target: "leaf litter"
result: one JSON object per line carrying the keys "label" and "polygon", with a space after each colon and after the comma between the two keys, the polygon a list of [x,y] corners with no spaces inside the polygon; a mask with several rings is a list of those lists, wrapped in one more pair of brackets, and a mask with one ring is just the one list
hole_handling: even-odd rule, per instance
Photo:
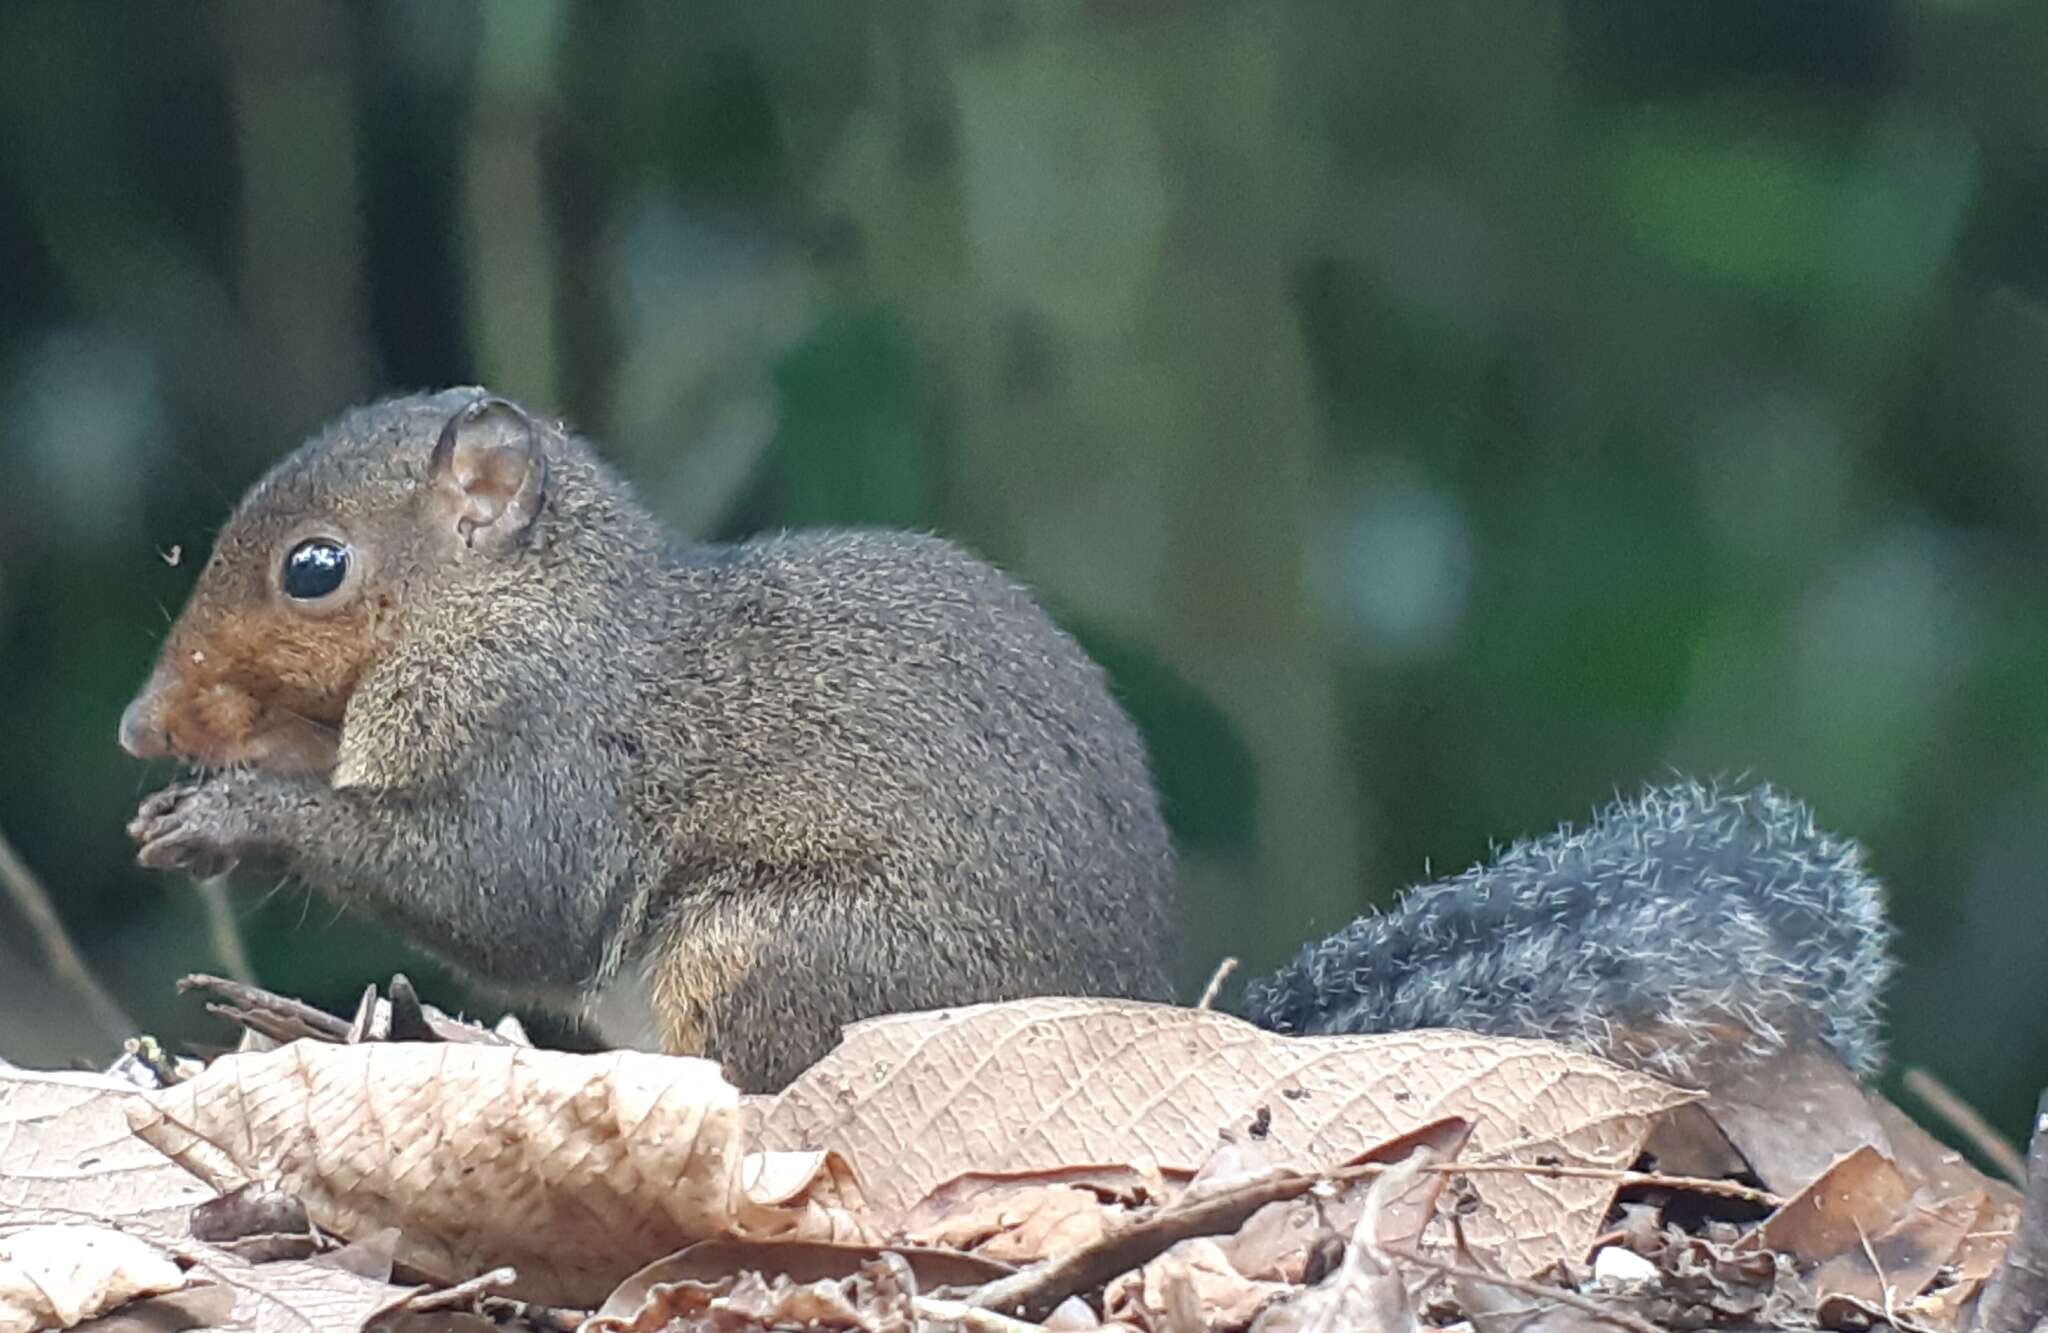
{"label": "leaf litter", "polygon": [[[1284,1038],[1215,1012],[1100,1000],[1040,999],[870,1020],[776,1098],[743,1098],[708,1061],[630,1053],[567,1055],[435,1023],[293,1020],[301,1039],[220,1058],[155,1092],[115,1079],[0,1069],[0,1247],[68,1225],[110,1238],[77,1251],[134,1245],[126,1275],[25,1296],[0,1258],[0,1329],[65,1327],[365,1328],[457,1327],[476,1308],[502,1327],[631,1329],[1198,1328],[1408,1328],[1463,1317],[1482,1333],[1740,1321],[1767,1327],[1891,1318],[1902,1326],[1964,1330],[2017,1222],[2018,1192],[1981,1176],[1872,1094],[1821,1074],[1785,1094],[1751,1074],[1727,1089],[1683,1090],[1559,1046],[1450,1032]],[[1772,1210],[1642,1170],[1653,1142],[1680,1159],[1743,1172],[1752,1197],[1782,1199]],[[1808,1127],[1848,1105],[1855,1115],[1824,1167],[1805,1131],[1776,1128],[1773,1097],[1803,1099],[1782,1114]]]}

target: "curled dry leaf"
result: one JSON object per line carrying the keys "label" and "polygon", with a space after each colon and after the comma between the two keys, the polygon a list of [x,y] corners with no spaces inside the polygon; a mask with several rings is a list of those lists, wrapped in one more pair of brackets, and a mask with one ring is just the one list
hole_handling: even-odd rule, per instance
{"label": "curled dry leaf", "polygon": [[[1369,1037],[1283,1038],[1221,1013],[1108,1000],[1050,998],[878,1019],[850,1027],[844,1042],[765,1108],[762,1116],[764,1147],[833,1149],[849,1159],[882,1223],[901,1218],[935,1187],[969,1172],[1034,1172],[1087,1163],[1126,1163],[1189,1176],[1213,1153],[1222,1130],[1258,1124],[1278,1158],[1315,1170],[1448,1115],[1470,1119],[1474,1130],[1463,1160],[1624,1169],[1635,1159],[1653,1117],[1692,1095],[1586,1055],[1552,1045],[1450,1032],[1418,1032]],[[1476,1251],[1508,1273],[1530,1273],[1589,1249],[1614,1191],[1611,1180],[1491,1173],[1473,1177],[1481,1207],[1466,1223]]]}
{"label": "curled dry leaf", "polygon": [[[223,1190],[260,1178],[301,1199],[315,1225],[348,1237],[397,1226],[399,1263],[448,1282],[508,1264],[520,1273],[509,1295],[551,1303],[594,1304],[637,1268],[696,1240],[817,1228],[859,1231],[857,1225],[811,1206],[787,1208],[757,1203],[746,1194],[739,1096],[712,1062],[623,1052],[588,1056],[464,1044],[372,1044],[347,1047],[299,1041],[276,1051],[223,1057],[194,1079],[134,1107],[135,1133]],[[781,1172],[765,1171],[785,1198],[795,1198]]]}
{"label": "curled dry leaf", "polygon": [[303,1203],[295,1197],[263,1181],[243,1186],[193,1208],[190,1217],[191,1232],[196,1239],[216,1243],[263,1235],[308,1233],[310,1226]]}
{"label": "curled dry leaf", "polygon": [[136,1298],[175,1291],[187,1285],[184,1271],[167,1256],[140,1239],[109,1228],[87,1225],[29,1226],[0,1236],[0,1333],[26,1333],[39,1328],[69,1328]]}
{"label": "curled dry leaf", "polygon": [[1667,1230],[1655,1255],[1660,1280],[1653,1286],[1636,1290],[1647,1303],[1646,1313],[1653,1322],[1664,1327],[1691,1328],[1768,1322],[1767,1311],[1793,1304],[1797,1294],[1783,1289],[1779,1279],[1791,1266],[1773,1253]]}

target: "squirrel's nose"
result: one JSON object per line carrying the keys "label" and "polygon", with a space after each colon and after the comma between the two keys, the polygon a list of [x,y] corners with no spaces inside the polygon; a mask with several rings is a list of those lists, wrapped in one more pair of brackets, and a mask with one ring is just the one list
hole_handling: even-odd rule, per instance
{"label": "squirrel's nose", "polygon": [[169,753],[166,736],[156,720],[158,700],[154,687],[145,687],[125,708],[121,717],[118,735],[121,746],[132,756],[145,759],[163,757]]}

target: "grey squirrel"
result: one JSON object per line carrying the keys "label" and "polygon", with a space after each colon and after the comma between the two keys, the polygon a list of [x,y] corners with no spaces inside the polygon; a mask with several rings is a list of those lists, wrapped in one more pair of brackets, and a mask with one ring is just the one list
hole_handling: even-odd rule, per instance
{"label": "grey squirrel", "polygon": [[[144,866],[215,874],[245,858],[272,862],[338,901],[364,908],[498,990],[590,1014],[611,1040],[717,1057],[746,1089],[778,1088],[831,1046],[844,1023],[875,1014],[1058,992],[1168,1000],[1174,855],[1139,737],[1098,668],[1016,583],[943,540],[882,532],[799,533],[722,547],[674,541],[585,443],[563,426],[477,388],[391,399],[344,414],[259,480],[234,512],[119,732],[137,757],[176,756],[201,772],[146,799],[130,827]],[[1533,843],[1340,932],[1249,992],[1246,1016],[1282,1032],[1449,1025],[1551,1037],[1676,1073],[1709,1048],[1755,1052],[1811,1029],[1863,1070],[1877,1058],[1875,995],[1888,967],[1880,894],[1849,846],[1817,834],[1801,808],[1765,792],[1735,797],[1677,787],[1608,811],[1587,835]]]}

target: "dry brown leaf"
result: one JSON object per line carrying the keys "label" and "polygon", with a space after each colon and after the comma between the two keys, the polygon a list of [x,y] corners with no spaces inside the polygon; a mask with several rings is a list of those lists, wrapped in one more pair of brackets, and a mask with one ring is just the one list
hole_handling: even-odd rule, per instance
{"label": "dry brown leaf", "polygon": [[235,1293],[230,1289],[211,1284],[188,1286],[182,1291],[134,1301],[113,1312],[77,1326],[77,1333],[182,1333],[186,1330],[226,1330],[232,1326]]}
{"label": "dry brown leaf", "polygon": [[1774,1212],[1747,1239],[1750,1246],[1788,1255],[1806,1264],[1819,1264],[1862,1244],[1865,1239],[1884,1232],[1904,1213],[1913,1192],[1891,1161],[1872,1146],[1858,1147],[1829,1167],[1820,1177]]}
{"label": "dry brown leaf", "polygon": [[[1230,1235],[1273,1202],[1299,1198],[1332,1184],[1332,1180],[1261,1160],[1228,1144],[1179,1197],[1154,1210],[1112,1223],[1101,1240],[1086,1248],[1063,1253],[975,1291],[972,1305],[1028,1319],[1044,1316],[1066,1297],[1101,1287],[1120,1293],[1130,1315],[1155,1327],[1175,1328],[1230,1327],[1215,1307],[1251,1309],[1288,1283],[1271,1275],[1247,1273],[1224,1243],[1173,1250],[1182,1241]],[[1407,1236],[1423,1225],[1411,1215],[1419,1192],[1433,1192],[1444,1143],[1462,1143],[1463,1122],[1450,1122],[1379,1146],[1358,1165],[1387,1167],[1374,1175],[1349,1234],[1377,1247],[1391,1230]]]}
{"label": "dry brown leaf", "polygon": [[1661,1275],[1661,1284],[1648,1294],[1647,1315],[1659,1326],[1679,1328],[1769,1324],[1768,1310],[1790,1302],[1779,1280],[1788,1269],[1775,1254],[1705,1236],[1682,1234],[1673,1229],[1661,1233],[1662,1243],[1654,1257]]}
{"label": "dry brown leaf", "polygon": [[[655,1285],[691,1282],[714,1284],[741,1271],[802,1283],[851,1278],[886,1253],[877,1247],[779,1239],[771,1240],[705,1241],[649,1264],[622,1282],[595,1312],[600,1317],[628,1319],[641,1309]],[[910,1246],[889,1246],[886,1251],[908,1265],[920,1291],[941,1287],[972,1287],[1008,1274],[1012,1269],[1006,1265],[953,1251]]]}
{"label": "dry brown leaf", "polygon": [[1736,1067],[1712,1079],[1706,1109],[1769,1191],[1787,1197],[1805,1190],[1838,1160],[1867,1145],[1889,1160],[1893,1155],[1888,1137],[1862,1086],[1831,1049],[1816,1043],[1792,1047],[1766,1060]]}
{"label": "dry brown leaf", "polygon": [[1941,1274],[1942,1284],[1927,1292],[1916,1306],[1916,1314],[1931,1327],[1947,1329],[1963,1326],[1964,1316],[1974,1311],[1976,1301],[1986,1280],[2001,1263],[2018,1220],[2018,1205],[1987,1195],[1961,1244],[1953,1256],[1950,1267]]}
{"label": "dry brown leaf", "polygon": [[211,1252],[192,1272],[194,1280],[209,1280],[233,1293],[232,1314],[217,1326],[225,1333],[324,1333],[328,1330],[359,1329],[380,1312],[398,1306],[415,1291],[313,1261],[290,1261],[250,1264],[228,1255]]}
{"label": "dry brown leaf", "polygon": [[1121,1205],[1107,1204],[1094,1192],[1068,1185],[1027,1183],[1021,1180],[983,1177],[983,1191],[948,1193],[950,1207],[906,1226],[904,1236],[917,1243],[975,1252],[985,1258],[1005,1263],[1025,1263],[1101,1241],[1113,1219],[1125,1213]]}
{"label": "dry brown leaf", "polygon": [[1725,1179],[1739,1176],[1751,1169],[1702,1102],[1678,1107],[1658,1118],[1645,1145],[1645,1154],[1654,1161],[1654,1170],[1670,1175],[1708,1179]]}
{"label": "dry brown leaf", "polygon": [[604,1309],[581,1325],[585,1333],[666,1333],[673,1329],[715,1329],[722,1333],[746,1333],[790,1328],[846,1330],[850,1333],[889,1333],[921,1326],[915,1307],[916,1281],[907,1263],[886,1254],[861,1265],[851,1277],[803,1282],[746,1272],[712,1281],[637,1279],[630,1286],[639,1303],[629,1310],[624,1299],[608,1300]]}
{"label": "dry brown leaf", "polygon": [[1112,1225],[1134,1206],[1161,1201],[1179,1193],[1154,1173],[1109,1166],[1077,1166],[1048,1172],[1006,1173],[971,1173],[948,1181],[913,1207],[898,1232],[913,1243],[950,1247],[1008,1264],[1026,1263],[1100,1241]]}
{"label": "dry brown leaf", "polygon": [[1249,1278],[1240,1272],[1214,1240],[1205,1237],[1182,1240],[1138,1269],[1111,1282],[1103,1293],[1104,1316],[1148,1328],[1172,1328],[1175,1311],[1194,1309],[1201,1321],[1196,1327],[1208,1329],[1245,1328],[1264,1306],[1295,1290],[1290,1284],[1274,1280]]}
{"label": "dry brown leaf", "polygon": [[451,1282],[503,1265],[519,1269],[512,1295],[548,1302],[593,1305],[640,1266],[699,1239],[787,1230],[806,1213],[759,1206],[745,1196],[737,1093],[712,1062],[625,1052],[586,1056],[481,1045],[405,1043],[340,1046],[300,1041],[275,1051],[222,1057],[198,1077],[135,1107],[135,1132],[221,1189],[260,1178],[301,1199],[315,1224],[347,1237],[391,1226],[400,1228],[399,1263]]}
{"label": "dry brown leaf", "polygon": [[[1260,1314],[1254,1326],[1261,1333],[1335,1333],[1339,1330],[1369,1329],[1379,1333],[1408,1333],[1421,1327],[1414,1300],[1397,1258],[1385,1249],[1389,1236],[1382,1228],[1396,1202],[1411,1194],[1440,1154],[1427,1144],[1373,1182],[1338,1264],[1321,1283],[1298,1292]],[[1456,1241],[1459,1253],[1467,1256],[1461,1237]]]}
{"label": "dry brown leaf", "polygon": [[[206,1242],[184,1241],[174,1247],[182,1262],[193,1266],[181,1276],[182,1289],[129,1302],[107,1314],[78,1325],[82,1333],[161,1333],[193,1327],[229,1332],[358,1328],[372,1315],[406,1298],[409,1290],[389,1285],[388,1234],[308,1260],[255,1262]],[[375,1276],[365,1275],[365,1267],[377,1269]]]}
{"label": "dry brown leaf", "polygon": [[171,1258],[139,1238],[102,1226],[74,1224],[33,1226],[0,1234],[0,1333],[23,1333],[42,1328],[69,1328],[138,1298],[176,1291],[186,1285],[186,1274]]}
{"label": "dry brown leaf", "polygon": [[1231,1234],[1258,1210],[1273,1201],[1301,1196],[1325,1183],[1322,1177],[1280,1165],[1257,1173],[1219,1176],[1195,1185],[1168,1204],[1119,1220],[1096,1242],[1052,1256],[1003,1279],[984,1284],[969,1297],[974,1306],[1026,1319],[1042,1317],[1068,1297],[1101,1288],[1117,1277],[1152,1260],[1183,1239]]}
{"label": "dry brown leaf", "polygon": [[[1276,1152],[1310,1170],[1344,1160],[1425,1123],[1456,1114],[1475,1124],[1465,1160],[1624,1168],[1634,1160],[1653,1117],[1692,1095],[1563,1047],[1450,1032],[1419,1032],[1370,1037],[1282,1038],[1224,1014],[1121,1001],[1051,998],[878,1019],[850,1027],[844,1041],[763,1111],[764,1147],[833,1149],[847,1157],[882,1218],[899,1218],[941,1183],[969,1172],[1029,1172],[1103,1161],[1191,1174],[1215,1150],[1220,1131],[1260,1122]],[[1610,1181],[1489,1173],[1474,1180],[1482,1207],[1467,1223],[1475,1248],[1508,1273],[1529,1273],[1587,1250],[1614,1191]]]}
{"label": "dry brown leaf", "polygon": [[921,1220],[935,1222],[944,1219],[982,1195],[1007,1188],[1021,1189],[1042,1186],[1063,1186],[1085,1191],[1104,1201],[1130,1206],[1161,1202],[1177,1195],[1180,1186],[1170,1184],[1157,1172],[1116,1165],[1077,1165],[1045,1171],[1015,1172],[969,1172],[945,1182],[913,1207],[906,1221],[906,1229],[913,1229]]}
{"label": "dry brown leaf", "polygon": [[1867,1100],[1893,1147],[1893,1161],[1914,1190],[1925,1190],[1935,1197],[1947,1197],[1976,1190],[1984,1192],[1995,1206],[2016,1216],[2023,1199],[2022,1192],[2008,1181],[1979,1172],[1964,1155],[1936,1139],[1896,1105],[1875,1092],[1867,1092]]}
{"label": "dry brown leaf", "polygon": [[1340,1239],[1354,1232],[1369,1201],[1379,1211],[1374,1229],[1380,1246],[1402,1251],[1419,1251],[1449,1176],[1438,1170],[1422,1170],[1456,1161],[1470,1139],[1470,1123],[1452,1117],[1375,1147],[1364,1160],[1405,1165],[1402,1187],[1395,1189],[1385,1175],[1363,1177],[1336,1185],[1327,1198],[1301,1198],[1268,1205],[1252,1216],[1235,1234],[1219,1242],[1235,1267],[1248,1276],[1302,1282],[1312,1248],[1325,1235]]}
{"label": "dry brown leaf", "polygon": [[133,1086],[98,1075],[42,1072],[0,1068],[0,1215],[43,1210],[70,1215],[70,1220],[120,1221],[126,1229],[154,1237],[185,1233],[185,1215],[192,1206],[213,1197],[213,1191],[131,1133],[122,1108],[143,1098]]}
{"label": "dry brown leaf", "polygon": [[318,1266],[334,1268],[377,1281],[391,1282],[402,1235],[396,1227],[388,1227],[311,1258],[310,1262]]}
{"label": "dry brown leaf", "polygon": [[1840,1295],[1863,1301],[1881,1310],[1901,1306],[1920,1294],[1956,1254],[1986,1201],[1981,1191],[1931,1203],[1916,1199],[1888,1228],[1825,1262],[1809,1281],[1821,1297]]}

